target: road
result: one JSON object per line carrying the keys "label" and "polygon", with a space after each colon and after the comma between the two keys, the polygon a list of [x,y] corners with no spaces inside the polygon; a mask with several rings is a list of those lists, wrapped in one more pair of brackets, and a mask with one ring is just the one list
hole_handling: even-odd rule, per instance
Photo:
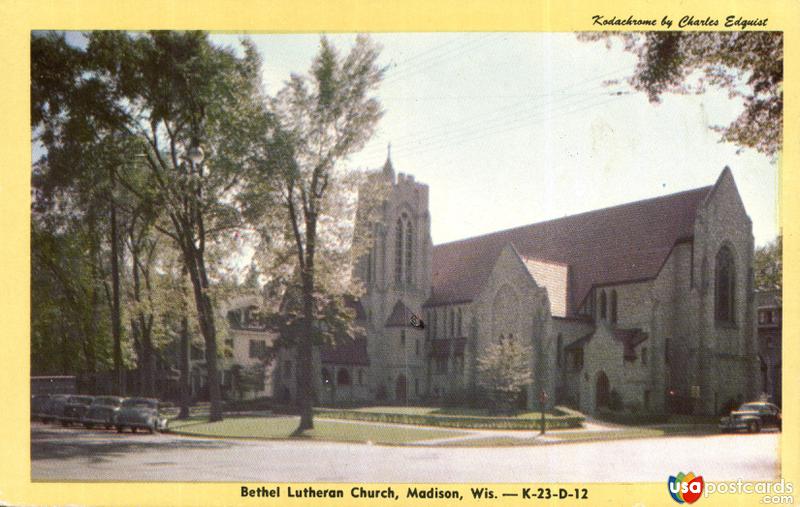
{"label": "road", "polygon": [[670,474],[693,471],[709,481],[736,480],[769,480],[779,477],[779,433],[657,438],[518,447],[471,448],[419,447],[388,447],[353,444],[288,441],[227,440],[183,437],[165,434],[146,435],[54,427],[32,423],[31,444],[32,480],[37,481],[156,481],[245,482],[397,482],[415,483],[542,482],[663,482]]}

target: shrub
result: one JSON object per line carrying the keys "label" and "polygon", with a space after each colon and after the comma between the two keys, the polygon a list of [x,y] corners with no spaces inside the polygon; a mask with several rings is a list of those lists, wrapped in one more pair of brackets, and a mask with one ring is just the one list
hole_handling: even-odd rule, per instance
{"label": "shrub", "polygon": [[[444,427],[472,429],[529,430],[541,430],[541,421],[537,418],[497,417],[458,415],[410,414],[382,412],[371,412],[340,409],[333,409],[315,408],[315,415],[321,418],[356,420],[371,422],[403,424]],[[582,414],[559,406],[560,412],[567,415],[559,415],[547,414],[545,421],[546,429],[580,428],[585,418]]]}

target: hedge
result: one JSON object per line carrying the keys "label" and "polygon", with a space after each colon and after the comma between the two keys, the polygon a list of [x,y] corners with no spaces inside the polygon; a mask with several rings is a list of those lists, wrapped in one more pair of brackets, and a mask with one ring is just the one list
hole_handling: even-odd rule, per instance
{"label": "hedge", "polygon": [[[354,420],[371,422],[403,424],[470,429],[525,430],[541,430],[541,420],[536,418],[495,417],[419,414],[407,414],[380,412],[370,412],[342,409],[315,408],[313,413],[320,418]],[[580,428],[585,419],[582,414],[563,407],[558,407],[559,411],[568,415],[546,415],[545,422],[546,429],[557,429]]]}

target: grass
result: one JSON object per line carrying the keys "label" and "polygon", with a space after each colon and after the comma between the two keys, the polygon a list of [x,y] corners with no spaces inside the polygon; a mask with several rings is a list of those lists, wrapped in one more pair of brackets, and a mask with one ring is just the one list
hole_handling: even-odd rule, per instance
{"label": "grass", "polygon": [[459,436],[467,434],[462,432],[413,427],[401,427],[342,422],[318,419],[314,421],[315,428],[296,438],[292,435],[298,424],[299,417],[230,417],[222,421],[211,423],[199,418],[190,419],[185,421],[170,420],[169,431],[189,435],[234,438],[275,439],[302,439],[326,441],[354,442],[384,444],[405,444],[418,441]]}

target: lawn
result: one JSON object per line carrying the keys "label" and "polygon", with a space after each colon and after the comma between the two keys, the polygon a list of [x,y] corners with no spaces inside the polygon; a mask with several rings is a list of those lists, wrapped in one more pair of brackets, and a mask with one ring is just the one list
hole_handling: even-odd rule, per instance
{"label": "lawn", "polygon": [[291,436],[298,424],[299,418],[292,416],[285,417],[231,417],[219,422],[211,423],[199,418],[183,421],[171,420],[169,430],[177,433],[190,435],[235,438],[276,439],[305,439],[327,441],[356,442],[382,444],[405,444],[418,441],[459,436],[466,434],[462,432],[422,428],[412,426],[404,427],[334,421],[329,420],[315,419],[314,424],[315,428],[298,437]]}

